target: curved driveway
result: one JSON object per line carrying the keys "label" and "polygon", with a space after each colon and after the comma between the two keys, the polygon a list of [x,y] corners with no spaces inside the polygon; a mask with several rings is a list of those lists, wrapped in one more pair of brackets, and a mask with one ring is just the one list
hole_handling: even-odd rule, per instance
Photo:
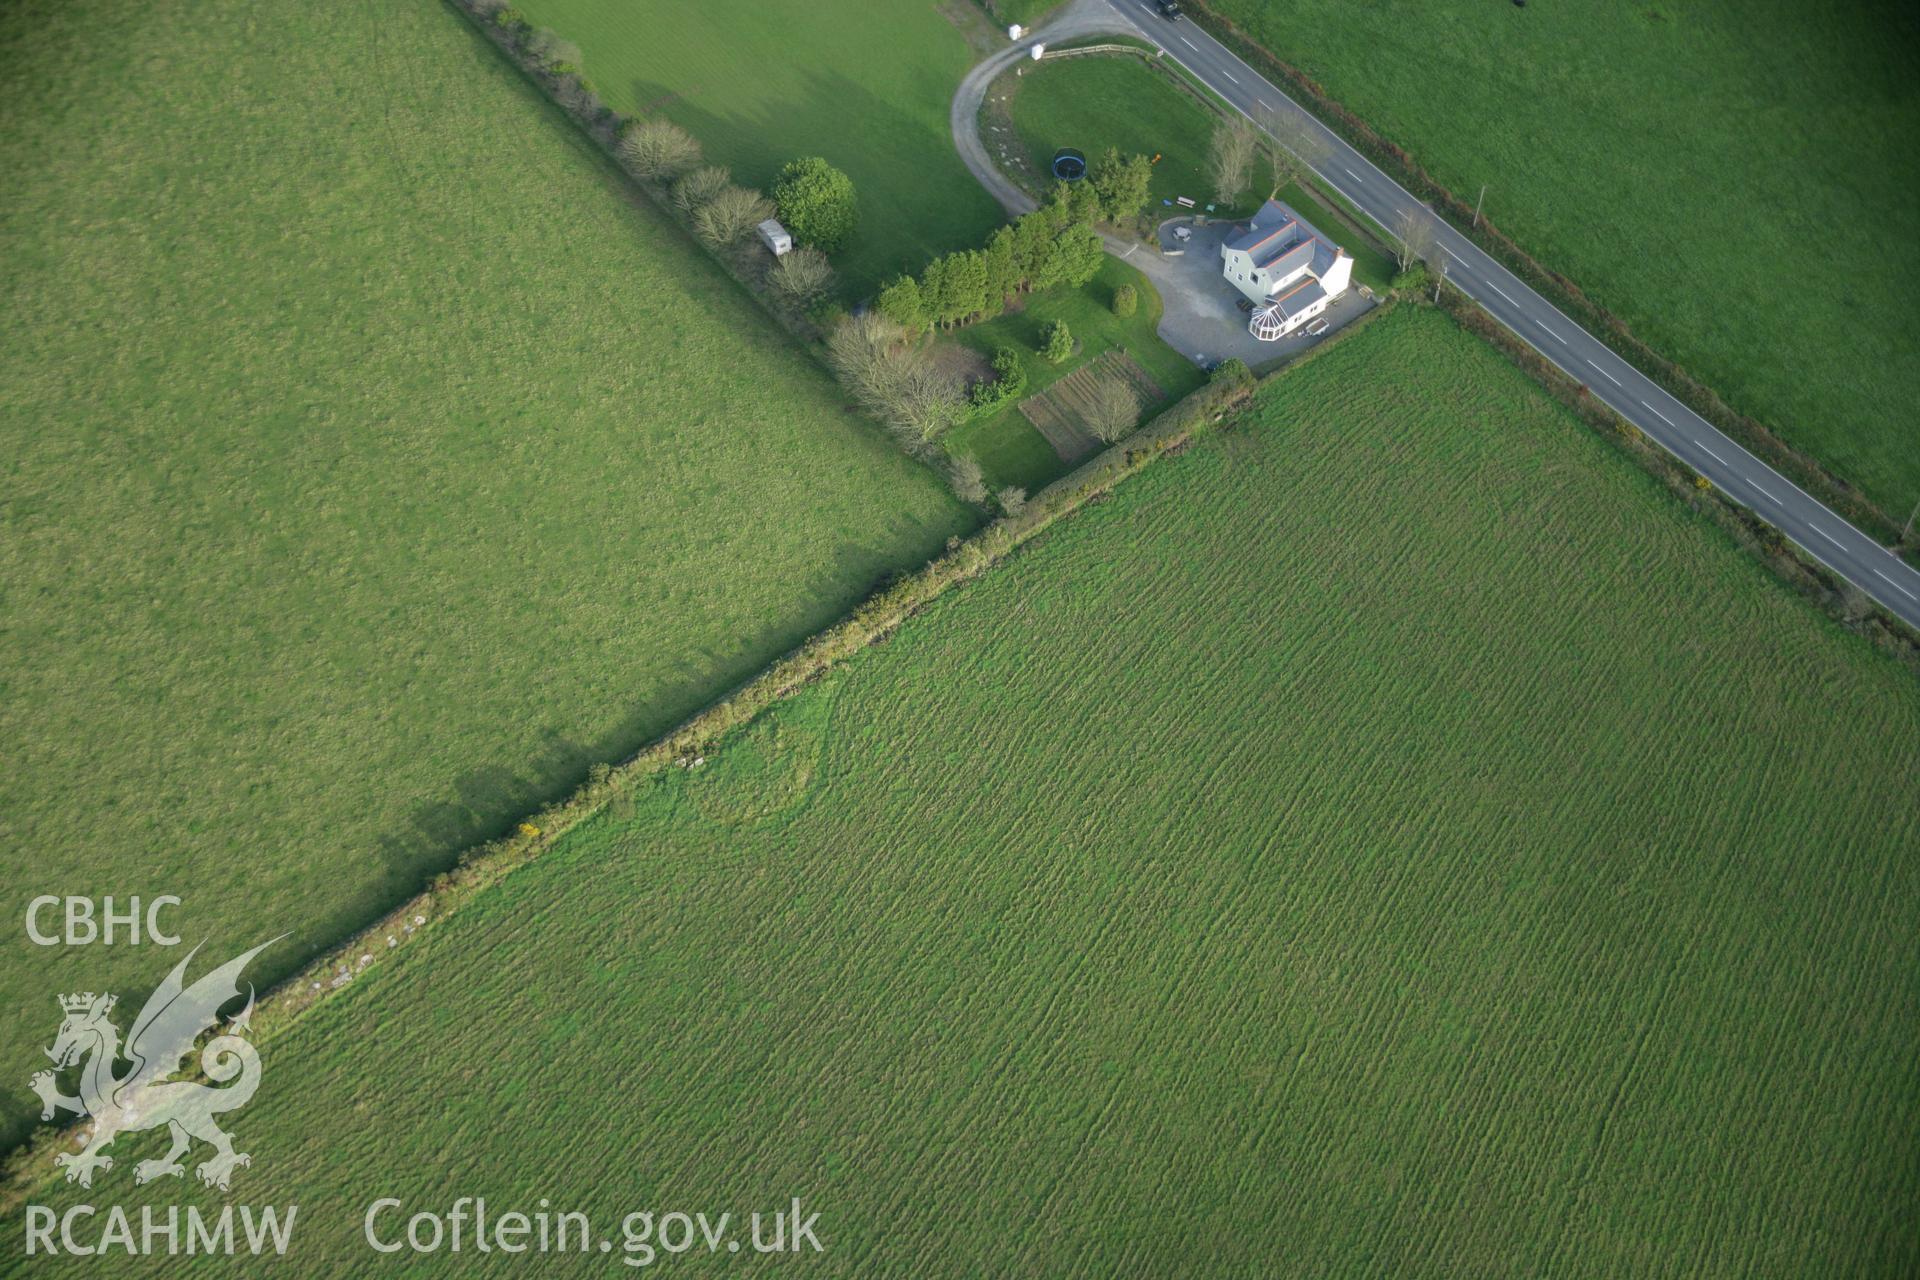
{"label": "curved driveway", "polygon": [[[1920,627],[1920,573],[1713,427],[1568,318],[1437,216],[1438,242],[1448,261],[1448,279],[1504,325],[1647,435],[1734,500],[1748,506],[1819,561],[1912,626]],[[1129,34],[1149,40],[1244,115],[1266,106],[1297,117],[1323,140],[1329,159],[1315,169],[1320,178],[1387,231],[1403,210],[1424,208],[1410,194],[1226,48],[1189,22],[1170,24],[1159,18],[1148,0],[1075,0],[1039,31],[982,62],[966,77],[952,105],[951,123],[955,144],[968,168],[1012,213],[1026,212],[1034,203],[994,168],[978,135],[977,114],[988,84],[1039,41],[1052,42],[1099,34]],[[1148,265],[1155,255],[1141,254],[1133,264],[1158,279]]]}

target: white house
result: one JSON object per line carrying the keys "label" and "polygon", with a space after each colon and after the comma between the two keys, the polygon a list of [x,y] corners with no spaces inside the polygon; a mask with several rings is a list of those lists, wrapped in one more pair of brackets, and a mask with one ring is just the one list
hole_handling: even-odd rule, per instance
{"label": "white house", "polygon": [[1284,203],[1269,199],[1243,229],[1227,237],[1222,244],[1223,272],[1227,279],[1256,305],[1248,327],[1257,338],[1270,341],[1284,336],[1322,312],[1349,287],[1353,262],[1351,255],[1322,235]]}
{"label": "white house", "polygon": [[790,234],[778,220],[770,218],[757,224],[758,235],[764,245],[777,257],[785,255],[792,249],[793,243]]}

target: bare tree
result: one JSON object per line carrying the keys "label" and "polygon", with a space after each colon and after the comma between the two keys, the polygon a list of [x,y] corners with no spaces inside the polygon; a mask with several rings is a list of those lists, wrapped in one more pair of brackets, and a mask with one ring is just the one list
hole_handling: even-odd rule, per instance
{"label": "bare tree", "polygon": [[774,205],[756,190],[729,185],[695,212],[693,219],[694,232],[709,246],[716,249],[726,248],[738,243],[752,233],[758,223],[774,216]]}
{"label": "bare tree", "polygon": [[1433,300],[1436,305],[1439,301],[1441,290],[1448,273],[1448,261],[1445,254],[1436,250],[1428,259],[1434,278],[1434,289]]}
{"label": "bare tree", "polygon": [[1018,516],[1026,507],[1028,495],[1024,488],[1017,486],[1006,486],[995,492],[994,498],[1004,514],[1009,517]]}
{"label": "bare tree", "polygon": [[1331,146],[1303,113],[1297,110],[1287,112],[1263,102],[1256,107],[1255,116],[1260,151],[1270,167],[1274,192],[1317,168],[1331,157]]}
{"label": "bare tree", "polygon": [[908,363],[899,381],[897,399],[884,419],[918,456],[924,456],[921,446],[930,446],[942,433],[964,420],[966,407],[965,398],[958,380],[942,372],[925,360],[916,358]]}
{"label": "bare tree", "polygon": [[1430,260],[1437,251],[1437,235],[1432,216],[1424,208],[1414,207],[1403,210],[1396,216],[1394,230],[1399,246],[1397,257],[1399,269],[1404,272],[1418,262]]}
{"label": "bare tree", "polygon": [[697,210],[731,185],[730,171],[725,166],[705,166],[690,170],[675,180],[672,189],[672,201],[683,215],[690,219]]}
{"label": "bare tree", "polygon": [[801,306],[809,305],[825,294],[831,286],[833,273],[826,254],[810,246],[800,246],[775,259],[769,273],[769,281],[775,292]]}
{"label": "bare tree", "polygon": [[963,501],[976,504],[984,503],[989,498],[989,491],[985,482],[984,472],[979,462],[968,454],[955,459],[949,468],[949,479],[956,496]]}
{"label": "bare tree", "polygon": [[1217,122],[1212,137],[1209,159],[1209,171],[1217,199],[1224,203],[1233,202],[1246,187],[1256,144],[1256,132],[1252,122],[1237,113]]}
{"label": "bare tree", "polygon": [[1112,443],[1131,433],[1138,425],[1141,408],[1137,394],[1121,377],[1108,375],[1099,379],[1093,386],[1087,420],[1090,431],[1103,443]]}
{"label": "bare tree", "polygon": [[934,369],[919,351],[907,344],[903,327],[872,310],[844,321],[827,338],[828,361],[860,406],[888,427],[907,451],[925,459],[935,452],[932,441],[965,416],[965,400],[957,380]]}
{"label": "bare tree", "polygon": [[841,382],[869,412],[878,413],[889,397],[896,378],[892,358],[905,340],[905,329],[878,312],[871,310],[846,319],[833,330],[827,341],[827,359]]}
{"label": "bare tree", "polygon": [[562,67],[578,68],[582,61],[582,54],[578,46],[546,28],[539,28],[527,40],[527,52],[541,65],[549,68]]}
{"label": "bare tree", "polygon": [[658,180],[670,178],[697,166],[702,158],[699,142],[678,125],[657,117],[637,121],[627,128],[620,141],[620,155],[634,171],[649,179]]}

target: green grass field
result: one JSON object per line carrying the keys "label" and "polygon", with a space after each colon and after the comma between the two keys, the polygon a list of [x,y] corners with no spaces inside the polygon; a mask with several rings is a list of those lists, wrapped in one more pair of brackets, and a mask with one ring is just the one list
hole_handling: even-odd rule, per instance
{"label": "green grass field", "polygon": [[[274,1043],[262,1093],[237,1127],[256,1164],[237,1175],[235,1200],[300,1204],[301,1240],[285,1270],[318,1276],[370,1265],[360,1221],[376,1196],[443,1213],[457,1196],[588,1211],[605,1233],[629,1210],[767,1210],[797,1195],[821,1215],[822,1273],[883,1275],[1849,1275],[1912,1273],[1920,981],[1920,811],[1920,695],[1909,673],[1841,633],[1442,315],[1402,310],[1269,387],[1241,427],[1160,463],[723,745],[703,771],[674,770],[399,953]],[[482,1269],[473,1253],[435,1257],[439,1272]]]}
{"label": "green grass field", "polygon": [[[864,296],[894,274],[917,271],[941,252],[978,245],[1004,218],[999,207],[967,173],[952,144],[947,121],[950,99],[974,56],[961,32],[933,2],[873,5],[862,0],[709,0],[701,4],[635,5],[626,0],[529,0],[516,6],[535,24],[551,28],[582,47],[586,72],[610,105],[624,113],[663,113],[699,136],[710,159],[730,166],[738,179],[766,189],[787,159],[820,154],[854,179],[862,219],[855,243],[835,260],[850,296]],[[984,21],[968,0],[953,0],[952,8],[971,25]]]}
{"label": "green grass field", "polygon": [[1469,201],[1487,183],[1486,209],[1504,231],[1625,319],[1637,334],[1881,503],[1898,521],[1920,500],[1920,449],[1913,448],[1912,407],[1920,398],[1920,316],[1911,283],[1920,272],[1920,202],[1915,202],[1911,157],[1920,143],[1920,45],[1912,7],[1884,3],[1625,3],[1511,5],[1468,0],[1392,6],[1333,0],[1214,0],[1215,6],[1395,141]]}
{"label": "green grass field", "polygon": [[[575,785],[590,763],[627,753],[841,613],[887,572],[918,562],[971,521],[930,474],[849,413],[834,386],[666,221],[650,212],[467,24],[438,4],[378,0],[343,14],[295,1],[74,5],[39,0],[0,15],[0,100],[8,104],[0,207],[5,537],[0,537],[0,730],[9,745],[0,798],[8,854],[0,967],[0,1075],[24,1077],[61,989],[155,981],[151,948],[41,950],[22,935],[24,905],[35,893],[184,896],[173,922],[218,948],[293,927],[301,954],[415,888],[459,850]],[[0,1092],[0,1136],[19,1136],[30,1095]]]}
{"label": "green grass field", "polygon": [[[1029,378],[1027,395],[1034,395],[1113,348],[1125,350],[1168,395],[1148,412],[1155,412],[1197,388],[1203,380],[1202,372],[1156,335],[1163,305],[1152,283],[1140,272],[1109,255],[1096,278],[1080,289],[1058,289],[1027,297],[1019,310],[956,331],[950,338],[990,359],[998,346],[1010,346],[1022,352]],[[991,486],[1018,485],[1033,493],[1070,469],[1014,406],[986,418],[969,422],[949,433],[944,442],[951,454],[973,456],[981,463]],[[1038,355],[1046,327],[1057,320],[1064,321],[1081,346],[1075,356],[1056,367]],[[1120,318],[1111,311],[1114,291],[1122,284],[1133,284],[1140,302],[1132,317]]]}

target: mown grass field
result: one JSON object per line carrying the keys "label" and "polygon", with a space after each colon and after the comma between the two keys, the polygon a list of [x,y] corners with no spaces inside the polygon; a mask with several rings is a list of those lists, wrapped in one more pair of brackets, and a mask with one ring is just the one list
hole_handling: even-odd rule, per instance
{"label": "mown grass field", "polygon": [[[1028,373],[1028,395],[1034,395],[1112,349],[1125,350],[1168,395],[1158,404],[1145,407],[1149,415],[1198,387],[1203,380],[1201,371],[1158,337],[1156,330],[1164,307],[1155,288],[1142,273],[1109,255],[1095,279],[1079,289],[1056,289],[1025,297],[1019,310],[955,331],[950,338],[989,359],[1001,345],[1020,351]],[[1032,493],[1070,469],[1013,405],[992,416],[963,424],[945,436],[944,445],[954,456],[973,456],[981,463],[991,486],[1018,485]],[[1039,354],[1045,329],[1056,320],[1065,322],[1081,346],[1073,357],[1059,365],[1050,364]],[[1129,283],[1135,288],[1139,307],[1131,317],[1117,317],[1111,308],[1115,289]]]}
{"label": "mown grass field", "polygon": [[[444,1212],[458,1194],[590,1211],[607,1231],[628,1210],[762,1210],[798,1195],[821,1214],[822,1273],[944,1275],[1856,1275],[1912,1272],[1916,1112],[1912,1047],[1920,1030],[1920,821],[1909,786],[1920,761],[1920,695],[1909,673],[1841,634],[1438,313],[1400,311],[1270,386],[1244,426],[1160,463],[713,752],[704,770],[675,770],[393,957],[272,1045],[265,1087],[238,1127],[255,1160],[236,1199],[300,1204],[303,1236],[287,1270],[316,1276],[366,1264],[360,1218],[379,1195]],[[481,1269],[471,1252],[421,1274]]]}
{"label": "mown grass field", "polygon": [[[9,745],[0,791],[7,929],[0,955],[0,1073],[21,1078],[57,1022],[56,990],[156,982],[151,949],[39,949],[22,936],[24,905],[37,893],[183,896],[172,923],[219,948],[290,930],[303,954],[412,889],[461,849],[574,786],[590,763],[627,753],[839,614],[887,572],[919,561],[971,521],[928,470],[906,461],[669,223],[648,211],[457,15],[436,4],[376,0],[343,13],[307,3],[15,4],[0,19],[0,97],[11,125],[1,140],[0,433],[5,445],[0,562],[0,731]],[[19,1136],[31,1096],[10,1088],[0,1102],[0,1137]]]}
{"label": "mown grass field", "polygon": [[[786,160],[821,154],[854,180],[861,214],[857,238],[836,260],[848,296],[864,296],[896,273],[916,272],[937,254],[978,244],[1005,218],[997,204],[969,175],[952,145],[947,116],[952,94],[975,57],[960,29],[934,2],[874,5],[863,0],[709,0],[700,4],[637,5],[625,0],[531,0],[516,5],[533,24],[550,28],[581,46],[586,73],[616,111],[665,114],[698,136],[711,160],[728,165],[740,180],[766,189]],[[956,19],[970,30],[985,24],[968,0],[949,0]]]}
{"label": "mown grass field", "polygon": [[1469,201],[1487,183],[1486,209],[1506,233],[1625,319],[1640,336],[1902,518],[1920,499],[1920,450],[1913,448],[1912,407],[1920,397],[1920,315],[1910,283],[1920,271],[1920,205],[1914,198],[1912,155],[1920,144],[1920,32],[1912,7],[1885,3],[1625,3],[1514,5],[1455,0],[1411,6],[1356,5],[1342,0],[1211,0],[1276,54],[1300,67]]}

